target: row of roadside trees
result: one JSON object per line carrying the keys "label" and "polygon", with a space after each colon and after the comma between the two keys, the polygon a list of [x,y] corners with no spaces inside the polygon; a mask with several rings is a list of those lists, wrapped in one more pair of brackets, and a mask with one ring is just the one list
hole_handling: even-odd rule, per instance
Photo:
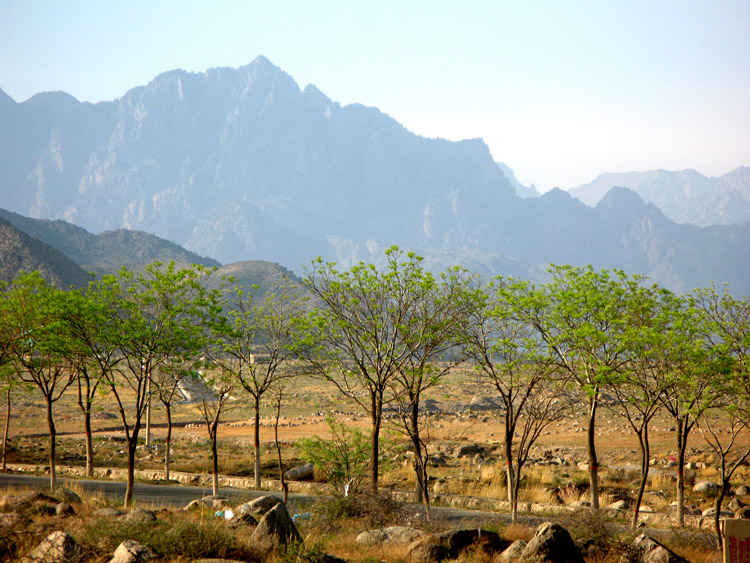
{"label": "row of roadside trees", "polygon": [[[200,403],[213,444],[214,474],[218,475],[216,435],[222,408],[230,394],[241,388],[250,395],[254,408],[255,480],[260,487],[259,414],[264,396],[298,373],[314,374],[330,382],[339,392],[358,403],[371,419],[371,487],[378,489],[380,437],[386,407],[396,412],[399,428],[412,445],[418,499],[429,506],[428,473],[429,442],[423,434],[420,405],[425,395],[459,363],[470,362],[476,369],[476,376],[491,384],[503,405],[504,449],[509,500],[516,518],[521,474],[532,446],[548,425],[585,403],[592,508],[599,508],[596,426],[602,392],[617,397],[616,413],[624,417],[641,446],[641,479],[633,522],[647,481],[650,454],[648,424],[659,410],[670,413],[677,429],[679,518],[682,525],[683,473],[688,437],[697,426],[721,460],[722,499],[734,471],[750,457],[750,448],[737,440],[750,421],[750,379],[747,356],[750,345],[750,301],[710,287],[680,296],[617,270],[552,266],[547,283],[540,285],[500,276],[486,282],[459,267],[436,276],[426,270],[420,257],[394,247],[386,251],[384,268],[362,263],[345,270],[321,260],[314,261],[301,286],[285,285],[256,304],[249,288],[204,289],[209,270],[152,264],[141,273],[125,271],[93,281],[87,289],[63,291],[47,285],[38,274],[23,275],[2,291],[2,367],[7,387],[22,380],[35,385],[47,404],[51,483],[54,488],[55,434],[53,407],[67,388],[76,388],[87,434],[87,468],[93,469],[90,416],[96,394],[105,388],[116,401],[128,448],[128,489],[125,502],[131,504],[136,447],[147,406],[154,397],[164,404],[169,423],[178,382],[185,377],[202,377],[215,390],[219,400]],[[714,422],[717,412],[729,434],[719,434]],[[265,362],[253,361],[261,353]]]}

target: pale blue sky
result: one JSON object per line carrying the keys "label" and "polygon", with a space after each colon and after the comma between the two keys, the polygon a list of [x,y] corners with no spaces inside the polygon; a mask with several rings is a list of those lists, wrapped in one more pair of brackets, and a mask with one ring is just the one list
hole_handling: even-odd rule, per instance
{"label": "pale blue sky", "polygon": [[378,107],[418,134],[453,139],[482,137],[496,159],[508,164],[524,184],[535,183],[542,191],[555,186],[567,188],[592,180],[598,173],[663,168],[673,170],[693,168],[709,176],[721,175],[741,165],[750,165],[750,0],[611,1],[360,1],[160,1],[0,0],[0,88],[19,102],[40,91],[63,90],[84,101],[113,99],[175,67],[196,72],[219,66],[240,67],[262,54],[291,75],[301,87],[311,82],[331,98],[343,104],[356,102]]}

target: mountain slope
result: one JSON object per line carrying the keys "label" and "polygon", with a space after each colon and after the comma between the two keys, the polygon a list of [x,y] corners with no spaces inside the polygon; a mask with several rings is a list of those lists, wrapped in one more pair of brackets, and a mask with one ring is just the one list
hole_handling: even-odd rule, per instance
{"label": "mountain slope", "polygon": [[65,288],[72,286],[83,287],[87,285],[90,278],[80,267],[59,251],[29,236],[0,217],[0,281],[11,283],[21,271],[29,272],[38,270],[44,279],[58,287]]}
{"label": "mountain slope", "polygon": [[97,235],[92,234],[81,228],[61,220],[53,221],[27,218],[0,208],[0,218],[32,237],[58,250],[86,271],[92,271],[99,274],[114,273],[122,266],[137,270],[154,261],[168,262],[173,261],[179,264],[186,265],[195,263],[211,267],[220,265],[214,260],[208,259],[186,250],[173,243],[147,233],[127,230],[108,231]]}
{"label": "mountain slope", "polygon": [[700,226],[737,224],[750,221],[750,167],[744,166],[719,177],[708,178],[693,170],[686,170],[675,172],[663,170],[655,170],[644,172],[608,173],[598,176],[593,182],[571,189],[570,193],[589,206],[595,206],[612,187],[627,187],[640,194],[645,201],[655,203],[667,217],[678,223],[688,223]]}

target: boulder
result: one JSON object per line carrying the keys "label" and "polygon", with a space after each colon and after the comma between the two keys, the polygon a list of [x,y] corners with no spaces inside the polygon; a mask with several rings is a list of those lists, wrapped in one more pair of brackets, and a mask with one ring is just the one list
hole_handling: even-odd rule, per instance
{"label": "boulder", "polygon": [[79,548],[74,539],[64,531],[55,531],[50,534],[26,557],[21,559],[21,563],[65,563],[77,559],[79,555]]}
{"label": "boulder", "polygon": [[222,509],[228,506],[228,501],[227,497],[219,495],[210,495],[192,501],[182,509],[185,510],[191,510],[199,508]]}
{"label": "boulder", "polygon": [[287,544],[302,542],[302,539],[291,517],[288,512],[284,503],[280,502],[268,511],[261,519],[250,538],[252,542],[268,549]]}
{"label": "boulder", "polygon": [[465,457],[472,457],[484,453],[484,449],[480,446],[476,444],[469,444],[459,447],[456,453],[456,457],[460,458]]}
{"label": "boulder", "polygon": [[125,540],[118,546],[108,563],[146,563],[157,558],[156,554],[149,548],[133,540]]}
{"label": "boulder", "polygon": [[312,480],[314,477],[314,465],[311,463],[307,463],[287,470],[284,474],[285,478],[290,481],[295,481]]}
{"label": "boulder", "polygon": [[634,541],[634,545],[639,555],[639,560],[643,563],[689,563],[689,562],[667,548],[659,542],[641,533]]}
{"label": "boulder", "polygon": [[693,492],[701,494],[708,494],[719,493],[720,485],[712,481],[703,481],[696,483],[693,487]]}
{"label": "boulder", "polygon": [[67,502],[62,502],[57,504],[55,508],[55,514],[58,516],[67,516],[74,515],[75,511],[72,505]]}
{"label": "boulder", "polygon": [[114,508],[102,508],[94,511],[93,515],[100,518],[117,518],[123,515],[118,509]]}
{"label": "boulder", "polygon": [[521,554],[520,561],[529,561],[549,563],[585,563],[580,551],[573,541],[567,530],[558,524],[547,522],[540,525],[537,529],[534,536],[528,543]]}
{"label": "boulder", "polygon": [[279,497],[272,495],[266,495],[243,504],[237,507],[235,511],[238,515],[249,514],[253,514],[262,515],[266,513],[282,501]]}
{"label": "boulder", "polygon": [[746,496],[750,495],[750,487],[746,485],[740,485],[734,491],[735,495],[740,496]]}
{"label": "boulder", "polygon": [[519,559],[527,544],[526,540],[516,540],[498,556],[494,559],[495,563],[511,563]]}
{"label": "boulder", "polygon": [[497,533],[478,529],[469,529],[467,530],[455,530],[422,537],[413,542],[407,549],[407,560],[419,563],[434,563],[449,559],[455,559],[461,556],[461,553],[468,549],[478,549],[489,555],[505,550],[511,543],[503,539]]}
{"label": "boulder", "polygon": [[230,520],[230,527],[234,529],[239,528],[246,526],[253,527],[257,526],[257,522],[256,518],[252,515],[248,513],[244,513],[236,516]]}
{"label": "boulder", "polygon": [[0,513],[0,533],[7,529],[12,530],[18,530],[23,528],[31,521],[28,517],[18,512],[8,512],[4,513]]}
{"label": "boulder", "polygon": [[139,508],[134,508],[129,511],[125,517],[127,520],[150,521],[156,521],[157,517],[155,512],[147,509]]}
{"label": "boulder", "polygon": [[404,544],[413,542],[424,535],[422,531],[408,527],[400,526],[393,526],[387,528],[365,531],[358,535],[355,541],[359,544],[366,545],[379,545]]}
{"label": "boulder", "polygon": [[66,502],[73,504],[74,502],[79,504],[83,502],[81,498],[78,494],[71,490],[67,488],[61,488],[57,490],[57,494]]}
{"label": "boulder", "polygon": [[628,509],[628,502],[624,500],[619,500],[610,504],[605,507],[607,509],[614,510],[623,511]]}

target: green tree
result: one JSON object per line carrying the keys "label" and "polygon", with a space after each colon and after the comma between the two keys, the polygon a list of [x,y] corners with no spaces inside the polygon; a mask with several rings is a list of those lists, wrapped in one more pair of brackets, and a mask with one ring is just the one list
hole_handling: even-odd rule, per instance
{"label": "green tree", "polygon": [[105,276],[92,286],[91,293],[107,314],[105,339],[113,344],[121,360],[107,375],[107,383],[117,404],[127,443],[127,486],[124,505],[130,506],[132,502],[136,449],[143,418],[152,393],[150,384],[155,371],[168,364],[174,358],[192,358],[204,350],[211,319],[220,315],[221,309],[217,302],[215,293],[207,292],[199,282],[211,272],[199,265],[177,270],[172,262],[165,267],[160,263],[153,263],[138,274],[123,268],[117,276]]}
{"label": "green tree", "polygon": [[412,350],[410,346],[409,319],[416,298],[411,281],[421,275],[421,260],[413,254],[404,255],[396,246],[386,250],[386,266],[379,271],[374,264],[359,263],[346,271],[338,271],[334,263],[325,263],[320,258],[314,261],[305,279],[305,285],[320,305],[309,314],[304,327],[305,336],[298,344],[298,353],[304,356],[314,372],[333,383],[342,394],[356,402],[371,418],[371,488],[377,492],[379,471],[379,443],[383,420],[383,406],[389,399],[387,394],[396,377],[406,369]]}
{"label": "green tree", "polygon": [[556,365],[550,360],[548,347],[534,329],[533,320],[538,318],[544,305],[543,295],[529,283],[512,279],[494,278],[480,292],[481,298],[464,331],[464,344],[480,378],[489,382],[495,389],[503,405],[504,427],[504,452],[508,497],[511,508],[512,521],[518,521],[518,497],[523,467],[534,444],[546,427],[569,411],[571,403],[563,391],[566,382],[555,375]]}
{"label": "green tree", "polygon": [[268,390],[294,374],[288,365],[293,358],[293,347],[295,331],[306,300],[299,288],[285,279],[275,290],[267,295],[263,303],[254,305],[252,295],[240,287],[235,287],[227,304],[227,323],[218,336],[220,344],[211,354],[213,361],[225,371],[232,374],[238,383],[251,397],[253,402],[254,466],[255,488],[261,488],[260,415],[262,400]]}
{"label": "green tree", "polygon": [[428,443],[422,431],[420,413],[421,400],[424,393],[439,384],[445,375],[464,359],[463,351],[459,345],[461,329],[465,327],[476,304],[476,293],[472,291],[468,272],[459,268],[450,269],[437,279],[423,269],[421,257],[408,253],[409,266],[403,270],[403,275],[393,278],[401,285],[396,292],[410,297],[403,301],[405,309],[400,328],[401,338],[407,351],[401,368],[391,380],[391,387],[399,423],[397,428],[409,438],[414,452],[414,467],[416,479],[416,499],[429,508],[428,469]]}
{"label": "green tree", "polygon": [[202,396],[199,406],[208,434],[211,446],[212,468],[212,494],[217,495],[219,491],[218,431],[221,416],[231,398],[235,381],[233,374],[222,369],[218,370],[205,369],[198,372],[199,376],[208,389],[213,392],[213,397]]}
{"label": "green tree", "polygon": [[597,414],[601,389],[620,371],[625,367],[629,359],[624,335],[631,321],[631,297],[633,290],[643,280],[638,275],[630,279],[623,271],[595,270],[590,266],[583,268],[568,266],[551,266],[550,271],[552,278],[546,287],[545,306],[533,320],[534,326],[551,351],[558,369],[566,372],[587,397],[587,446],[592,508],[598,510],[599,504],[598,472],[599,468],[595,442]]}
{"label": "green tree", "polygon": [[42,394],[45,400],[49,439],[50,491],[54,491],[56,486],[56,429],[53,410],[54,405],[74,381],[74,376],[68,361],[71,355],[71,341],[61,318],[61,303],[65,292],[47,284],[38,271],[28,274],[22,273],[3,295],[10,325],[18,336],[16,343],[12,348],[11,360],[20,379],[35,386]]}

